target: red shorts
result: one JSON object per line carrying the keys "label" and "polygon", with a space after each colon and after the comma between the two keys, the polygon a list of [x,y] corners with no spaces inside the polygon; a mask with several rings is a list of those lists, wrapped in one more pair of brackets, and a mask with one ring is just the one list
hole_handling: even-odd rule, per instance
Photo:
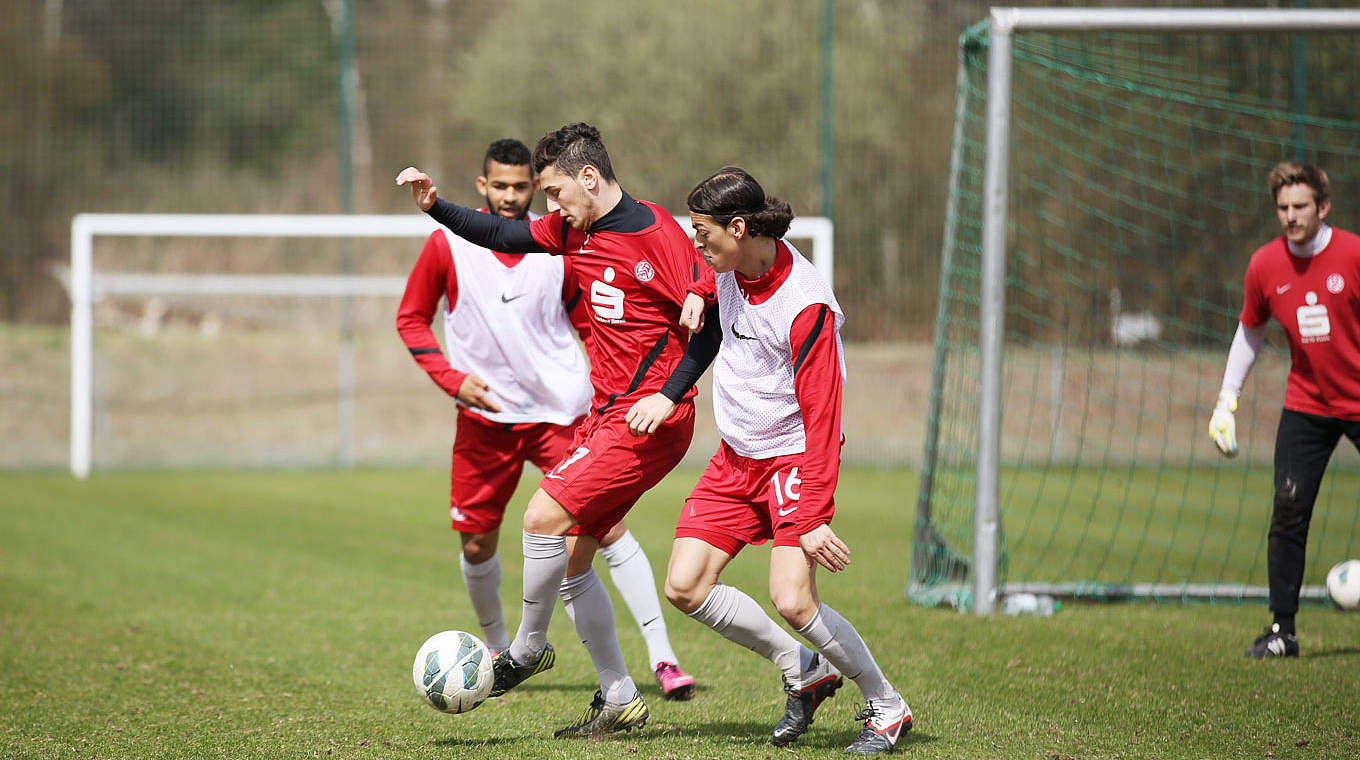
{"label": "red shorts", "polygon": [[[775,546],[800,546],[795,528],[794,514],[798,508],[799,482],[797,472],[805,455],[799,453],[764,459],[753,459],[740,456],[724,440],[683,506],[674,537],[698,538],[734,557],[746,545],[757,545],[773,538]],[[834,509],[834,501],[827,509]]]}
{"label": "red shorts", "polygon": [[625,409],[603,416],[590,416],[577,429],[570,453],[540,481],[540,487],[579,521],[573,534],[585,534],[601,539],[626,515],[642,494],[655,485],[679,463],[687,451],[693,434],[695,411],[691,400],[683,400],[668,419],[652,435],[637,437],[628,432]]}
{"label": "red shorts", "polygon": [[460,407],[451,458],[450,497],[450,514],[453,529],[464,533],[483,534],[497,531],[501,525],[506,507],[519,482],[525,461],[530,461],[545,473],[562,460],[568,450],[579,420],[567,425],[547,423],[493,423]]}

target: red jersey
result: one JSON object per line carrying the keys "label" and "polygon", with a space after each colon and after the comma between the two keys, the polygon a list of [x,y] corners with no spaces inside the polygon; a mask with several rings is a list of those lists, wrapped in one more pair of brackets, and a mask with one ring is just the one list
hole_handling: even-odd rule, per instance
{"label": "red jersey", "polygon": [[1244,305],[1239,321],[1251,329],[1265,324],[1272,315],[1286,331],[1292,359],[1283,408],[1293,411],[1360,422],[1360,237],[1333,226],[1330,243],[1322,251],[1307,259],[1290,254],[1284,237],[1276,238],[1256,251],[1251,258],[1244,282]]}
{"label": "red jersey", "polygon": [[[688,331],[678,325],[679,313],[689,286],[706,266],[688,237],[668,212],[652,202],[635,200],[625,193],[618,206],[584,233],[568,226],[557,212],[534,220],[529,227],[534,240],[548,253],[568,256],[573,264],[592,323],[586,346],[591,365],[591,379],[595,392],[592,407],[595,414],[628,409],[634,402],[659,391],[683,354],[688,341]],[[648,210],[653,218],[644,225],[627,223],[647,215]],[[685,396],[693,397],[693,388]]]}

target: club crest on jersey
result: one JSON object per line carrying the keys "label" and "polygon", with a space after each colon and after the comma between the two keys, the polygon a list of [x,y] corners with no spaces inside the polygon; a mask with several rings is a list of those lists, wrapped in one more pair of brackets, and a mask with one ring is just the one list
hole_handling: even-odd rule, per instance
{"label": "club crest on jersey", "polygon": [[1345,288],[1345,282],[1343,276],[1337,273],[1333,273],[1326,278],[1325,284],[1328,291],[1333,294],[1339,294]]}
{"label": "club crest on jersey", "polygon": [[655,275],[655,271],[652,265],[645,260],[640,260],[635,266],[634,272],[638,281],[643,282],[647,282],[653,279]]}

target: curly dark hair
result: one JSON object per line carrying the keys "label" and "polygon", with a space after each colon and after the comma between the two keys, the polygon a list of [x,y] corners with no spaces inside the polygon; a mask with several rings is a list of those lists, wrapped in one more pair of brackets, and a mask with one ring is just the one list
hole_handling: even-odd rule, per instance
{"label": "curly dark hair", "polygon": [[786,234],[794,215],[788,202],[774,196],[767,196],[758,182],[744,169],[734,166],[724,166],[694,187],[687,199],[688,208],[693,213],[709,216],[725,227],[733,218],[745,218],[747,231],[752,235],[779,238]]}

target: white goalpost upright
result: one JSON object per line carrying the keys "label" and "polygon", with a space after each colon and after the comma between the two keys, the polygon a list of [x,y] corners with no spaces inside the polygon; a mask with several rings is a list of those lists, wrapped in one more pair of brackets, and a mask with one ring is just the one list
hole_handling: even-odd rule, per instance
{"label": "white goalpost upright", "polygon": [[[101,272],[94,265],[94,240],[99,237],[121,237],[370,238],[424,238],[439,225],[425,215],[118,214],[83,213],[72,220],[69,287],[71,304],[70,471],[79,480],[89,476],[93,462],[94,336],[94,304],[107,295],[176,296],[251,296],[322,297],[401,296],[407,275],[234,274]],[[794,220],[786,237],[812,241],[811,259],[829,282],[834,274],[834,228],[831,220],[823,217],[799,217]],[[338,415],[341,430],[352,430],[353,373],[341,356]],[[692,236],[688,216],[675,216],[676,221]]]}
{"label": "white goalpost upright", "polygon": [[1360,30],[1360,9],[1193,9],[1031,8],[1000,7],[991,9],[989,22],[985,152],[983,185],[982,264],[980,281],[979,382],[974,519],[973,583],[974,610],[981,616],[996,612],[998,588],[1001,416],[1009,168],[1010,116],[1014,33],[1021,31],[1332,32]]}

